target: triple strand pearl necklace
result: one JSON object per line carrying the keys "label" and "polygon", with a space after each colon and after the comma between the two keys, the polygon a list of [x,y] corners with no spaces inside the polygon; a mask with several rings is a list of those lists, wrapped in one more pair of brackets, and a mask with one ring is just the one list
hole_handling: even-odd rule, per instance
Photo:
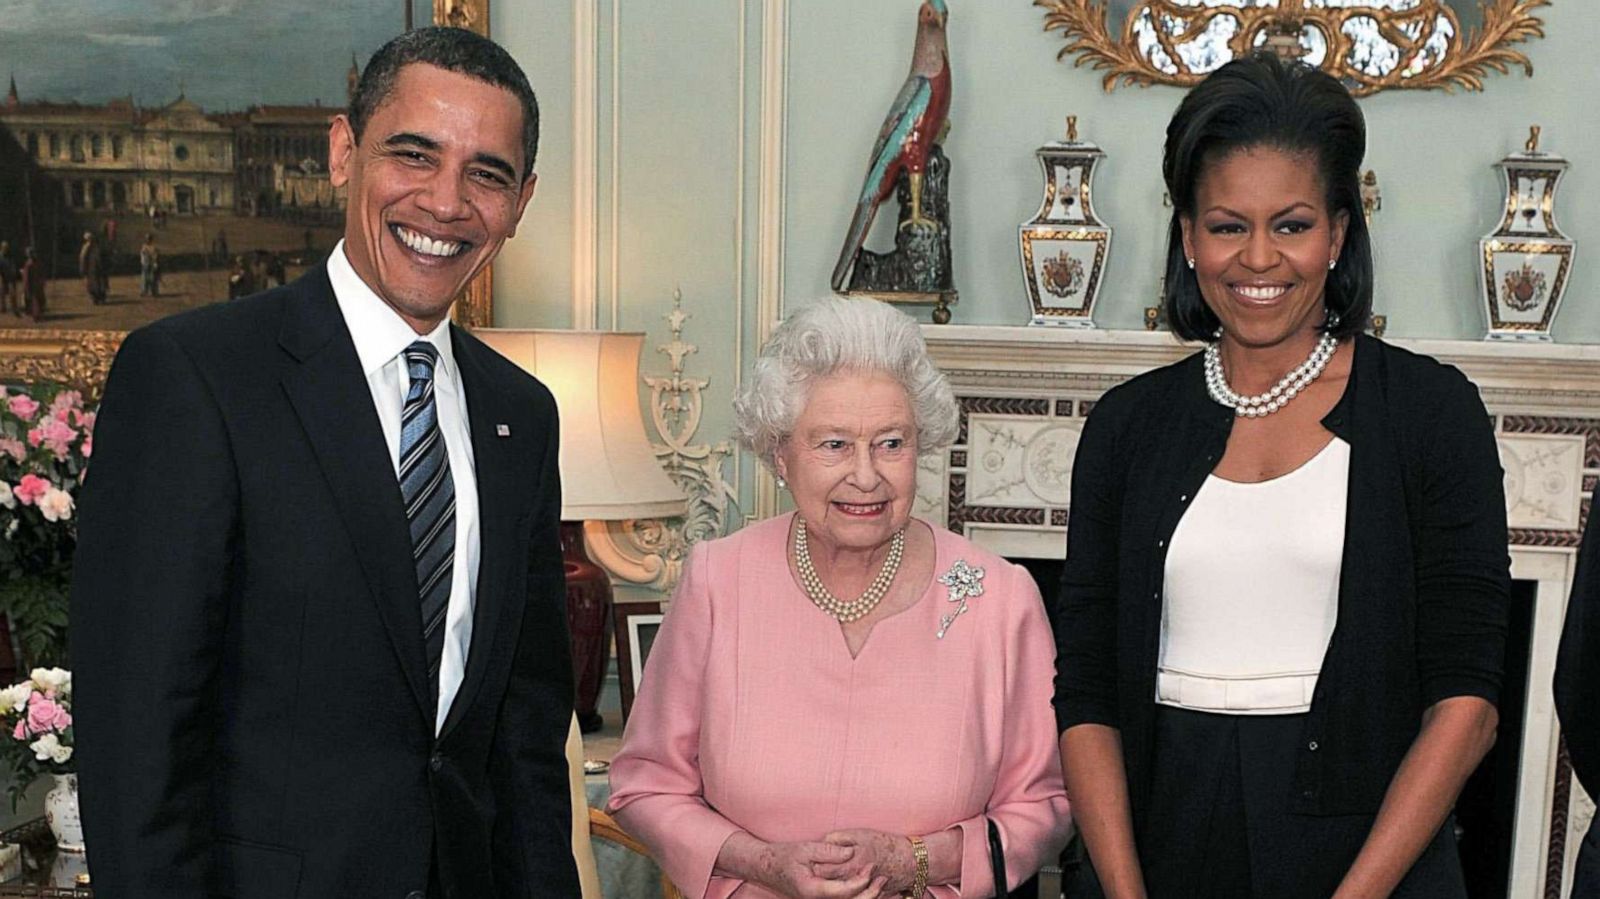
{"label": "triple strand pearl necklace", "polygon": [[876,607],[886,594],[896,575],[902,559],[905,541],[903,528],[892,537],[888,554],[882,568],[864,593],[853,601],[840,600],[831,593],[822,582],[809,554],[806,521],[798,517],[796,531],[796,562],[802,585],[809,599],[826,613],[840,622],[848,624],[864,617]]}
{"label": "triple strand pearl necklace", "polygon": [[1214,342],[1205,347],[1204,358],[1206,384],[1210,397],[1219,404],[1234,409],[1238,416],[1261,417],[1278,411],[1321,375],[1337,349],[1338,339],[1332,335],[1324,333],[1321,337],[1308,358],[1285,376],[1267,392],[1254,396],[1241,396],[1228,385],[1222,362],[1219,342]]}

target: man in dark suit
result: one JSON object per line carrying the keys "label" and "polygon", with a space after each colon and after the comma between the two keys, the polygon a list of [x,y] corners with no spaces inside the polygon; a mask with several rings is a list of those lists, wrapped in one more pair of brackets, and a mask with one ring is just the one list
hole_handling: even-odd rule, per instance
{"label": "man in dark suit", "polygon": [[[1559,650],[1554,685],[1555,703],[1575,775],[1591,797],[1600,797],[1600,525],[1596,521],[1596,510],[1592,509],[1583,539]],[[1573,899],[1600,899],[1600,823],[1591,823],[1581,847],[1571,895]]]}
{"label": "man in dark suit", "polygon": [[372,57],[350,107],[330,128],[330,175],[349,194],[344,239],[327,260],[291,285],[173,317],[130,334],[108,378],[83,505],[72,609],[76,731],[83,815],[96,891],[112,899],[347,897],[576,897],[565,755],[573,692],[562,601],[556,408],[547,389],[447,320],[452,301],[510,237],[533,191],[538,108],[521,70],[499,46],[462,30],[432,28],[404,34]]}

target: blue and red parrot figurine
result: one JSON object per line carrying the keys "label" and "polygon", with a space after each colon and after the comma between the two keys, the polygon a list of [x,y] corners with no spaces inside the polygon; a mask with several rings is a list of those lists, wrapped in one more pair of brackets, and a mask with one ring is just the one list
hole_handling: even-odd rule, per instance
{"label": "blue and red parrot figurine", "polygon": [[922,186],[930,151],[946,122],[951,98],[951,78],[946,31],[949,14],[946,0],[923,0],[918,11],[918,25],[911,70],[885,120],[872,153],[870,165],[856,205],[855,212],[832,276],[832,289],[843,292],[851,268],[865,240],[879,205],[892,193],[901,171],[908,173],[912,204],[910,216],[900,227],[938,227],[938,223],[922,215]]}

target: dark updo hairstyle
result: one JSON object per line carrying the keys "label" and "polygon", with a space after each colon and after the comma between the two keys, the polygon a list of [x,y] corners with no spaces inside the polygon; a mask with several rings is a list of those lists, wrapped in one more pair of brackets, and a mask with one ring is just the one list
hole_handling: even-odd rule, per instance
{"label": "dark updo hairstyle", "polygon": [[1197,183],[1208,166],[1236,151],[1258,146],[1314,158],[1330,219],[1343,210],[1348,219],[1342,251],[1327,280],[1324,301],[1330,317],[1321,329],[1343,339],[1366,328],[1372,309],[1373,263],[1368,229],[1362,213],[1359,172],[1366,144],[1363,114],[1348,91],[1334,77],[1306,65],[1282,62],[1276,55],[1263,52],[1227,63],[1188,92],[1168,125],[1162,172],[1174,209],[1170,226],[1164,304],[1170,327],[1181,339],[1212,341],[1221,322],[1203,300],[1195,273],[1187,266],[1179,220],[1195,215]]}

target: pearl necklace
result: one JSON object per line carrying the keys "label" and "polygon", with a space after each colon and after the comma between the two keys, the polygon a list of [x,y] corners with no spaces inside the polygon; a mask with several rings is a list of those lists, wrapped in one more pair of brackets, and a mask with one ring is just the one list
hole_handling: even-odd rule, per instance
{"label": "pearl necklace", "polygon": [[797,519],[795,556],[802,585],[809,599],[822,610],[840,622],[848,624],[864,617],[876,607],[886,594],[896,575],[902,559],[905,541],[904,528],[896,532],[891,540],[888,556],[879,572],[863,594],[853,601],[840,600],[831,593],[822,582],[814,566],[809,552],[806,522],[802,517]]}
{"label": "pearl necklace", "polygon": [[1308,358],[1285,376],[1267,392],[1256,396],[1242,396],[1231,389],[1224,373],[1219,343],[1211,343],[1205,349],[1205,376],[1209,395],[1215,402],[1235,410],[1237,416],[1261,417],[1278,411],[1321,375],[1337,349],[1338,339],[1331,334],[1323,334]]}

